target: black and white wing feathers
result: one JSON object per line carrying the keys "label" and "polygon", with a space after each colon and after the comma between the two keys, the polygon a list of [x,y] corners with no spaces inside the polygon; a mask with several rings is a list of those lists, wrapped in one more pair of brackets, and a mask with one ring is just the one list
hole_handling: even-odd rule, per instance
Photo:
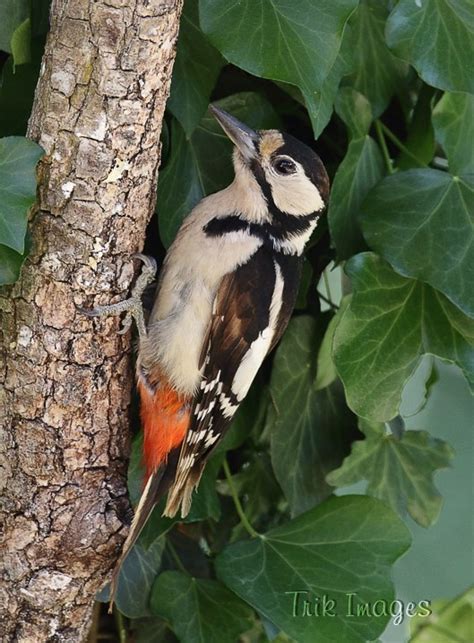
{"label": "black and white wing feathers", "polygon": [[189,510],[193,489],[199,481],[205,462],[218,442],[222,438],[265,357],[281,336],[286,327],[293,308],[299,276],[299,261],[295,258],[283,258],[280,263],[266,246],[262,246],[247,263],[223,278],[216,296],[213,313],[202,355],[203,378],[194,402],[190,425],[182,446],[174,483],[169,492],[165,515],[174,516],[182,502],[181,514],[185,516]]}

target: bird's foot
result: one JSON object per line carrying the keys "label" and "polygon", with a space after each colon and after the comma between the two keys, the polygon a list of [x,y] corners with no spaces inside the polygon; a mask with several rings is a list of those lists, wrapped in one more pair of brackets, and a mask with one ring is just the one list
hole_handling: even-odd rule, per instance
{"label": "bird's foot", "polygon": [[77,308],[80,312],[88,316],[93,317],[112,315],[118,315],[124,312],[126,313],[122,321],[122,326],[118,333],[123,334],[129,330],[133,320],[135,320],[140,338],[145,338],[147,334],[141,298],[148,285],[154,280],[157,270],[157,266],[154,258],[138,253],[133,256],[137,258],[144,264],[142,270],[133,287],[129,298],[114,304],[99,306],[92,309]]}

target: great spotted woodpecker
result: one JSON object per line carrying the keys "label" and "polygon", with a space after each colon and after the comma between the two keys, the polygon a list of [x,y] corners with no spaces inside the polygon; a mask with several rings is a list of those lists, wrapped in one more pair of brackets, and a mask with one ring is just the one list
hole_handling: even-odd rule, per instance
{"label": "great spotted woodpecker", "polygon": [[112,599],[118,570],[160,497],[168,492],[164,515],[172,517],[181,509],[181,517],[189,513],[193,489],[198,485],[206,462],[227,429],[265,357],[280,339],[289,321],[296,298],[304,249],[327,203],[329,188],[327,173],[319,157],[307,146],[289,135],[276,130],[253,131],[223,110],[211,106],[211,111],[235,146],[233,157],[236,178],[227,188],[203,199],[185,220],[167,254],[160,274],[155,302],[146,328],[139,295],[155,271],[153,262],[144,256],[145,267],[130,300],[88,311],[92,315],[127,312],[127,328],[135,315],[139,332],[139,348],[136,368],[144,434],[144,457],[147,481],[114,576]]}

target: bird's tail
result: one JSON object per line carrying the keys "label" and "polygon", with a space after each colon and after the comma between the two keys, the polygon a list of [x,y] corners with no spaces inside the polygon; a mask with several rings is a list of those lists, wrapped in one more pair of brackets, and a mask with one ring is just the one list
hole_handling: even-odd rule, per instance
{"label": "bird's tail", "polygon": [[109,613],[112,609],[116,594],[119,573],[122,565],[136,541],[153,509],[160,499],[167,491],[173,481],[181,445],[187,430],[190,417],[188,400],[178,393],[170,386],[162,383],[154,390],[146,383],[139,379],[138,383],[141,405],[141,418],[144,431],[144,461],[146,469],[146,483],[134,516],[130,530],[123,546],[121,554],[113,571],[110,588]]}

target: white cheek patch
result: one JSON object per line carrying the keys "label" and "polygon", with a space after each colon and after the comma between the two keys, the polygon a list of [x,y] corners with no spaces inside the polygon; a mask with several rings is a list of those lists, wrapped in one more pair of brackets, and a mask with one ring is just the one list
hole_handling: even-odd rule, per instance
{"label": "white cheek patch", "polygon": [[278,175],[269,163],[264,167],[265,177],[271,189],[273,199],[276,206],[280,211],[292,215],[306,215],[324,209],[324,202],[318,189],[306,175],[301,164],[294,161],[297,168],[295,173],[288,175]]}

